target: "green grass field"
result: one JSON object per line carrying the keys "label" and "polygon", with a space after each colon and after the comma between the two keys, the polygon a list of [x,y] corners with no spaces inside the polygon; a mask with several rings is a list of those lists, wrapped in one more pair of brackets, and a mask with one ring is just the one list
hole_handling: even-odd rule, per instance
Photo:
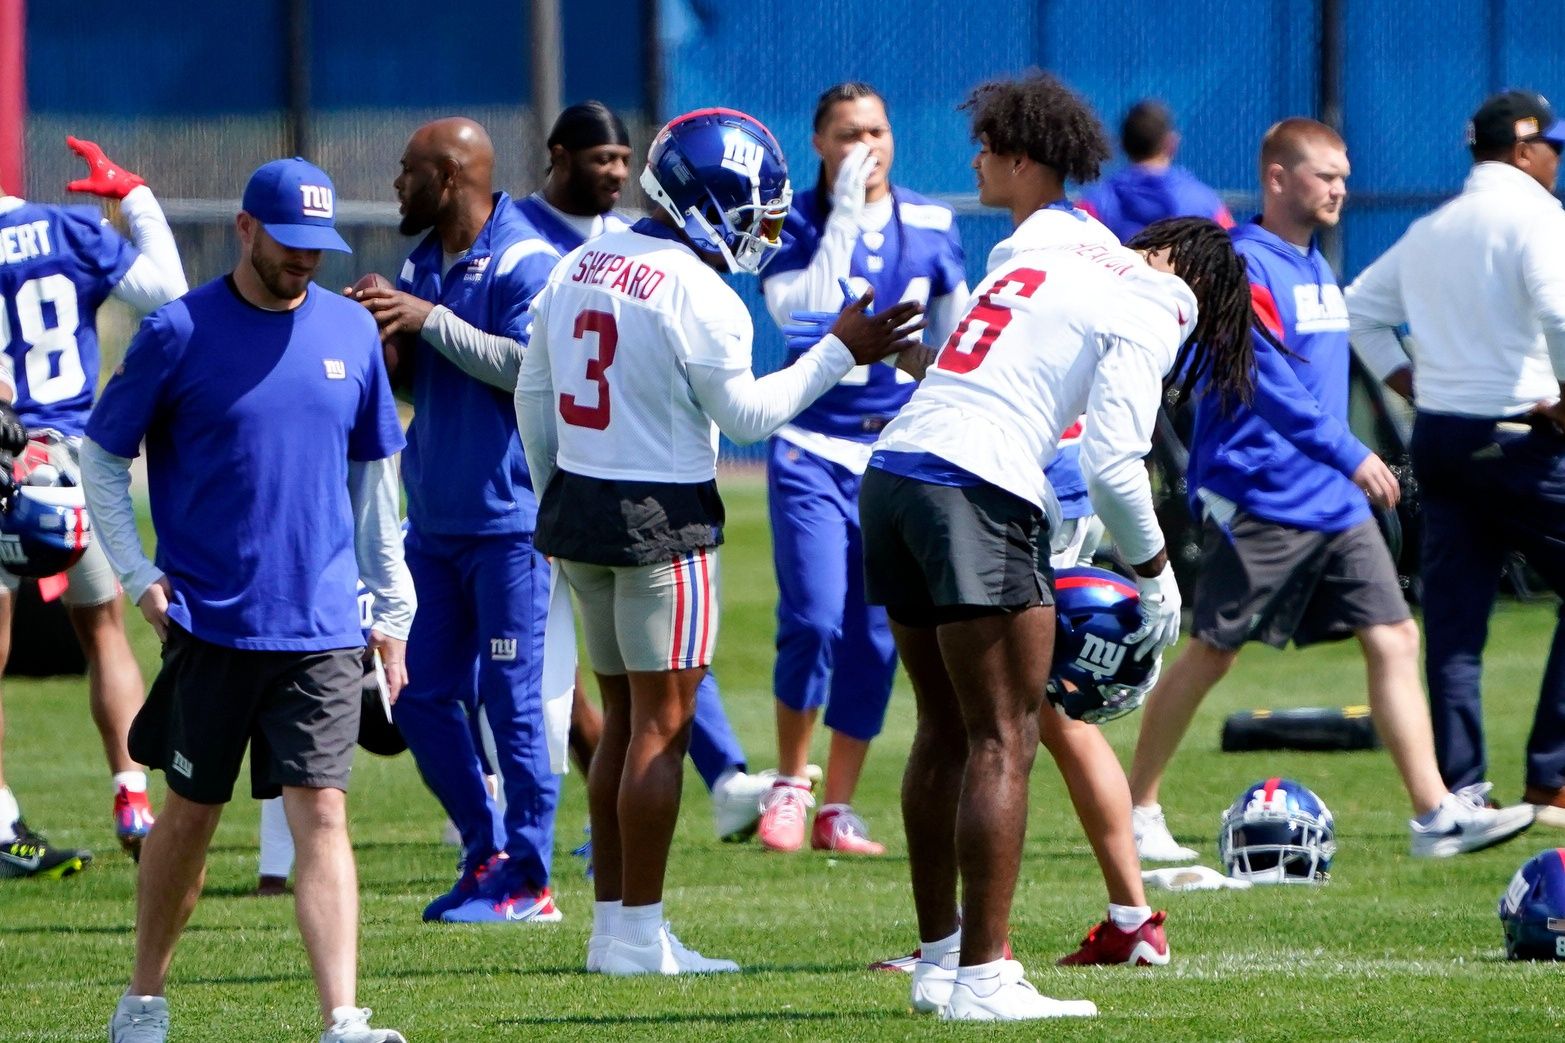
{"label": "green grass field", "polygon": [[[1352,644],[1299,653],[1252,649],[1204,707],[1163,791],[1172,829],[1214,866],[1217,817],[1244,785],[1273,772],[1301,778],[1327,801],[1337,818],[1339,850],[1330,886],[1151,896],[1167,912],[1173,964],[1159,969],[1053,967],[1103,913],[1104,890],[1052,764],[1042,753],[1035,772],[1026,860],[1012,920],[1014,947],[1043,993],[1096,1000],[1098,1020],[1003,1027],[946,1026],[908,1011],[906,977],[865,971],[867,961],[909,950],[915,939],[897,797],[912,708],[904,686],[868,767],[859,807],[891,854],[874,862],[834,861],[814,852],[788,857],[716,842],[704,789],[690,771],[666,904],[683,939],[710,954],[737,958],[749,973],[717,979],[611,980],[582,973],[592,892],[568,850],[579,843],[586,810],[580,776],[568,776],[560,815],[556,886],[564,924],[472,929],[419,923],[420,907],[453,879],[453,850],[438,844],[441,816],[406,756],[388,761],[360,753],[350,805],[363,892],[360,1001],[416,1043],[439,1040],[571,1039],[898,1039],[912,1036],[1110,1040],[1559,1040],[1565,1037],[1565,964],[1515,965],[1505,962],[1494,905],[1517,864],[1565,835],[1539,830],[1500,848],[1442,863],[1407,856],[1407,800],[1385,754],[1220,754],[1220,721],[1234,709],[1363,702],[1362,666]],[[135,870],[110,835],[106,774],[80,680],[6,682],[6,774],[32,822],[58,843],[90,847],[98,856],[89,871],[67,881],[0,881],[0,1042],[98,1040],[130,968]],[[240,798],[228,812],[211,852],[207,889],[176,957],[169,995],[176,1041],[312,1041],[318,1032],[314,994],[288,900],[247,898],[255,879],[256,804]],[[772,762],[770,681],[773,593],[762,485],[739,475],[724,483],[732,521],[725,553],[724,618],[716,665],[729,710],[757,768]],[[1492,777],[1503,800],[1520,794],[1522,750],[1555,612],[1553,604],[1500,605],[1486,658]],[[137,617],[132,635],[148,678],[155,667],[157,643]],[[1135,717],[1110,724],[1109,736],[1126,761],[1138,726]]]}

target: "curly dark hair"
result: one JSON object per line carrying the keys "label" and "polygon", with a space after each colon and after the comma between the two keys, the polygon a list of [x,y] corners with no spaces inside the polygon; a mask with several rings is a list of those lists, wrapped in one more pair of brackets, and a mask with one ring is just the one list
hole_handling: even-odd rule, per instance
{"label": "curly dark hair", "polygon": [[1084,183],[1096,180],[1102,164],[1112,155],[1107,133],[1089,104],[1066,85],[1048,73],[1034,71],[1020,79],[994,80],[975,88],[959,109],[972,111],[972,137],[986,137],[990,151],[1002,155],[1024,154],[1056,171],[1062,178]]}
{"label": "curly dark hair", "polygon": [[1205,379],[1207,392],[1216,392],[1222,409],[1252,400],[1256,367],[1253,336],[1259,336],[1281,351],[1287,352],[1254,312],[1245,260],[1237,253],[1227,232],[1208,218],[1185,217],[1161,220],[1148,226],[1125,243],[1130,248],[1152,252],[1167,250],[1169,266],[1188,284],[1196,298],[1199,310],[1195,329],[1180,350],[1170,374],[1180,382],[1179,395],[1185,398]]}

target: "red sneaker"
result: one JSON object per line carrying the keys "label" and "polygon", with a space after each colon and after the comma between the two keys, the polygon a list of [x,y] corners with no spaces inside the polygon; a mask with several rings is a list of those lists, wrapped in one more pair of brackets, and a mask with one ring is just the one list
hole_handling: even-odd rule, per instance
{"label": "red sneaker", "polygon": [[885,854],[885,846],[868,838],[866,823],[850,809],[846,805],[823,808],[816,816],[811,835],[812,849],[829,851],[839,854],[878,856]]}
{"label": "red sneaker", "polygon": [[1139,966],[1166,965],[1171,958],[1163,925],[1166,918],[1164,910],[1153,914],[1145,924],[1131,932],[1122,931],[1110,920],[1104,920],[1090,929],[1077,951],[1058,960],[1058,965],[1067,966],[1129,964]]}
{"label": "red sneaker", "polygon": [[911,974],[921,956],[921,948],[916,948],[911,954],[877,961],[868,965],[869,970],[901,972]]}
{"label": "red sneaker", "polygon": [[116,834],[122,846],[135,860],[139,861],[140,845],[155,821],[146,791],[131,791],[121,784],[116,790],[113,806],[113,815]]}
{"label": "red sneaker", "polygon": [[766,850],[787,853],[799,850],[803,846],[808,809],[815,804],[808,788],[778,781],[761,798],[761,814],[757,828],[757,837]]}

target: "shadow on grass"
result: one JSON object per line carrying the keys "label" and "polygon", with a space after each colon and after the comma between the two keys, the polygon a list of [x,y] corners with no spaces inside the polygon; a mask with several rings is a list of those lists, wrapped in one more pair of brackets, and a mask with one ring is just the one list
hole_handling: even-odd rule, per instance
{"label": "shadow on grass", "polygon": [[878,1022],[905,1016],[906,1011],[888,1008],[870,1008],[854,1010],[820,1011],[784,1011],[776,1010],[709,1013],[627,1014],[623,1015],[593,1014],[529,1017],[501,1019],[494,1023],[500,1026],[533,1026],[537,1027],[566,1025],[591,1026],[646,1026],[707,1023],[728,1024],[767,1022],[797,1023],[802,1022]]}

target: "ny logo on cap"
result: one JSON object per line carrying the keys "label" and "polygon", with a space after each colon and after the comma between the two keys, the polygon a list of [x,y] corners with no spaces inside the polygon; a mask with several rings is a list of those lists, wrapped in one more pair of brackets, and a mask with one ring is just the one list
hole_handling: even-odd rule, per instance
{"label": "ny logo on cap", "polygon": [[333,192],[331,187],[306,184],[300,184],[299,188],[302,199],[303,216],[330,219],[334,217]]}

